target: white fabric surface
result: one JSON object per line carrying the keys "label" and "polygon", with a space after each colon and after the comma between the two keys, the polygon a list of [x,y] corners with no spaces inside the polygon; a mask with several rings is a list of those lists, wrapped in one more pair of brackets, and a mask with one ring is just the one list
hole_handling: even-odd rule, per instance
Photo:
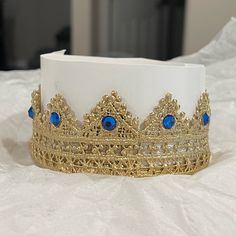
{"label": "white fabric surface", "polygon": [[189,57],[178,58],[177,61],[201,62],[207,65],[207,88],[210,93],[212,113],[210,132],[210,144],[213,158],[209,167],[192,176],[177,176],[170,175],[148,178],[111,177],[86,174],[69,174],[59,173],[37,167],[33,165],[28,152],[28,141],[31,135],[31,121],[27,116],[27,110],[30,105],[30,93],[39,84],[39,71],[24,71],[0,72],[0,236],[19,235],[50,235],[109,235],[133,235],[137,236],[142,235],[176,235],[201,236],[236,235],[236,113],[236,20],[232,19],[218,36],[207,46],[199,52]]}

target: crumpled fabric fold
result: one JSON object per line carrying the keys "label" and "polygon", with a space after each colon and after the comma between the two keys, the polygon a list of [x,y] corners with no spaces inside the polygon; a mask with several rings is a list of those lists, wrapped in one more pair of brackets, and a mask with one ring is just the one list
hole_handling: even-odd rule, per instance
{"label": "crumpled fabric fold", "polygon": [[37,87],[39,83],[40,71],[22,71],[0,72],[0,215],[0,235],[40,235],[97,235],[117,236],[124,235],[146,236],[157,235],[194,236],[209,235],[220,236],[224,235],[231,236],[236,235],[236,105],[236,20],[232,19],[213,40],[201,50],[193,55],[178,58],[174,60],[192,63],[203,63],[207,70],[207,88],[210,94],[212,114],[210,132],[210,143],[212,154],[212,160],[209,167],[192,176],[182,175],[169,175],[146,178],[137,178],[103,176],[87,174],[65,174],[39,168],[33,164],[29,156],[28,145],[32,130],[31,121],[27,116],[27,111],[30,105],[31,91]]}

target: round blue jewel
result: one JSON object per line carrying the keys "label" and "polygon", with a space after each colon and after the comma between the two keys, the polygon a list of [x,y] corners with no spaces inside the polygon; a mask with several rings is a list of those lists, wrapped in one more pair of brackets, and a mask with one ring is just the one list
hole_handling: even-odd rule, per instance
{"label": "round blue jewel", "polygon": [[173,115],[168,115],[166,116],[165,116],[162,123],[163,123],[163,127],[166,129],[170,129],[174,126],[175,122],[175,119]]}
{"label": "round blue jewel", "polygon": [[61,121],[60,116],[57,112],[52,112],[50,116],[50,123],[54,125],[54,126],[58,126],[59,125]]}
{"label": "round blue jewel", "polygon": [[31,106],[28,111],[28,116],[33,119],[34,119],[35,113],[33,107]]}
{"label": "round blue jewel", "polygon": [[117,123],[116,119],[112,116],[106,116],[102,118],[102,126],[105,130],[110,131],[116,128]]}
{"label": "round blue jewel", "polygon": [[210,118],[208,114],[205,112],[202,116],[202,122],[205,127],[210,121]]}

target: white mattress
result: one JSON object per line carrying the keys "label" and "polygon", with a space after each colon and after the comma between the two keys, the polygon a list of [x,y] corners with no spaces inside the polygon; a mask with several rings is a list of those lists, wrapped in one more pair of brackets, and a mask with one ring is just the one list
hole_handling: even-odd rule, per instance
{"label": "white mattress", "polygon": [[147,236],[152,235],[189,235],[193,236],[206,235],[236,235],[236,20],[232,19],[218,36],[207,46],[199,52],[191,56],[175,59],[179,61],[204,63],[207,67],[207,88],[210,94],[212,112],[210,132],[210,143],[212,154],[212,161],[208,168],[192,176],[179,176],[168,175],[156,177],[135,179],[127,177],[115,177],[84,174],[67,174],[55,172],[37,167],[33,165],[28,152],[28,144],[31,134],[31,121],[27,116],[27,111],[30,104],[30,95],[32,90],[36,88],[39,83],[39,71],[22,71],[0,72],[0,236],[17,235],[70,235],[113,235],[143,235]]}

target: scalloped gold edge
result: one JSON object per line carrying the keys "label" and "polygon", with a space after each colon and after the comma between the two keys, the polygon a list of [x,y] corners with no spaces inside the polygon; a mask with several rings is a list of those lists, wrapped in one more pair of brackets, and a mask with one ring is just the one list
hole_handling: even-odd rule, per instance
{"label": "scalloped gold edge", "polygon": [[[106,95],[102,99],[91,111],[91,113],[84,115],[84,123],[79,123],[68,105],[62,95],[56,95],[48,105],[46,110],[42,112],[41,107],[41,98],[39,90],[32,93],[32,106],[36,114],[33,123],[33,134],[31,144],[31,155],[33,160],[39,165],[43,167],[68,173],[81,172],[115,175],[121,175],[139,177],[152,176],[162,174],[192,174],[207,166],[211,157],[208,141],[209,124],[203,127],[201,117],[205,111],[210,115],[209,97],[206,91],[200,96],[193,119],[187,119],[183,112],[179,111],[179,106],[176,100],[172,98],[172,94],[166,94],[164,97],[140,126],[138,120],[134,118],[123,103],[117,92],[113,91],[110,96]],[[101,129],[101,124],[99,120],[109,112],[118,119],[118,128],[111,132]],[[165,130],[161,125],[161,121],[166,114],[173,114],[177,121],[175,127],[169,130]],[[59,127],[55,127],[49,123],[49,116],[52,111],[56,111],[60,113],[62,121]]]}

